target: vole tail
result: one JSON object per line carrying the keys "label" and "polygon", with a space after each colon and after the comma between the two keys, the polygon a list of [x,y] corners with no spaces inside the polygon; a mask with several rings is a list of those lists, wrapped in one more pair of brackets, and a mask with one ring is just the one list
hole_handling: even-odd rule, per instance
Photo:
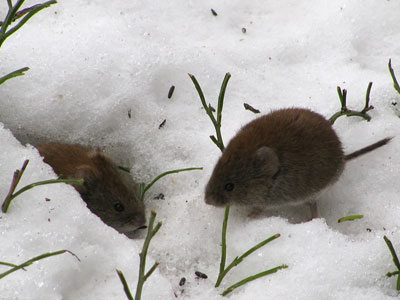
{"label": "vole tail", "polygon": [[349,154],[345,155],[345,160],[350,160],[365,154],[374,150],[380,147],[385,145],[390,142],[393,137],[388,137],[368,146]]}

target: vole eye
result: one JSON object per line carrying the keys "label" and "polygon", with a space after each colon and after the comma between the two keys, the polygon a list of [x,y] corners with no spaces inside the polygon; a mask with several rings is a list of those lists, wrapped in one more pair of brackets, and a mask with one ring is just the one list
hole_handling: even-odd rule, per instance
{"label": "vole eye", "polygon": [[234,188],[234,184],[232,183],[227,183],[224,188],[225,188],[226,191],[232,191]]}
{"label": "vole eye", "polygon": [[120,212],[124,211],[124,207],[123,204],[119,203],[115,203],[117,204],[114,204],[114,209],[118,212]]}

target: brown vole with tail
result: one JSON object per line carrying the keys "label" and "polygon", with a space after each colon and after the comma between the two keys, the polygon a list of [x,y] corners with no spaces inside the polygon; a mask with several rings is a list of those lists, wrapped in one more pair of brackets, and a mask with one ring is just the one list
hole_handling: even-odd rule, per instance
{"label": "brown vole with tail", "polygon": [[343,153],[341,142],[332,127],[329,121],[319,114],[306,109],[294,108],[277,110],[256,119],[245,125],[229,143],[216,165],[205,190],[205,203],[217,206],[231,204],[245,205],[256,209],[271,208],[291,204],[311,203],[312,218],[317,217],[317,211],[313,196],[327,186],[335,182],[342,172],[347,161],[374,150],[388,143],[391,138],[387,138],[347,155]]}
{"label": "brown vole with tail", "polygon": [[145,211],[143,202],[139,199],[134,182],[130,182],[121,172],[113,161],[100,150],[95,150],[78,145],[73,145],[54,143],[46,143],[37,147],[40,154],[44,157],[44,161],[54,169],[55,173],[64,178],[82,178],[85,182],[81,185],[73,185],[76,190],[80,193],[83,200],[87,203],[87,207],[105,223],[120,232],[131,238],[134,237],[134,231],[139,227],[145,223]]}

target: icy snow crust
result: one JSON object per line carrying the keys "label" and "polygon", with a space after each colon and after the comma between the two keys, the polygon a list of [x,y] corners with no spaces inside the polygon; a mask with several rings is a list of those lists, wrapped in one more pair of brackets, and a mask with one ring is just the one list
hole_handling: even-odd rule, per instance
{"label": "icy snow crust", "polygon": [[[385,273],[396,270],[383,238],[386,234],[400,251],[399,157],[396,150],[400,147],[399,120],[391,102],[400,101],[400,96],[394,91],[387,67],[389,56],[400,77],[400,33],[399,20],[400,2],[363,0],[343,1],[170,1],[132,1],[68,0],[42,11],[5,43],[0,52],[2,74],[28,65],[31,69],[25,76],[12,79],[0,87],[0,120],[4,125],[0,130],[0,200],[7,194],[13,172],[28,158],[30,162],[19,187],[32,182],[56,177],[49,166],[45,165],[33,145],[45,141],[79,143],[101,148],[121,165],[132,167],[133,180],[148,182],[162,171],[187,167],[204,167],[204,171],[176,174],[163,179],[149,191],[146,201],[147,215],[154,209],[163,226],[150,245],[148,267],[157,260],[161,265],[145,284],[143,299],[217,299],[222,299],[221,292],[231,284],[247,276],[286,263],[289,268],[241,287],[230,295],[229,299],[396,299],[395,278],[385,278]],[[306,208],[289,208],[271,212],[269,218],[249,219],[246,212],[232,207],[228,227],[228,263],[236,256],[267,237],[280,232],[281,237],[249,257],[226,277],[220,290],[213,287],[218,273],[223,210],[207,206],[203,200],[203,189],[220,154],[219,149],[207,138],[214,132],[187,73],[195,74],[209,100],[214,106],[225,71],[231,73],[224,107],[222,132],[226,143],[245,124],[257,116],[243,109],[244,101],[266,113],[272,109],[284,107],[307,107],[329,117],[340,108],[335,86],[348,89],[348,107],[362,109],[367,83],[373,80],[371,122],[356,118],[340,118],[334,125],[347,153],[387,136],[396,136],[389,145],[348,164],[341,179],[319,197],[320,219],[305,223],[293,223],[308,217]],[[76,191],[65,183],[39,187],[23,194],[13,202],[8,213],[0,215],[0,260],[18,263],[45,252],[67,249],[77,254],[82,262],[67,254],[43,260],[0,280],[0,300],[65,299],[126,299],[115,269],[122,269],[134,292],[138,270],[138,257],[144,238],[130,240],[104,224],[88,210]],[[337,218],[352,214],[364,214],[364,219],[337,224]],[[195,270],[208,274],[208,279],[195,279]],[[171,99],[166,96],[171,85],[177,87]],[[2,18],[8,5],[4,0],[0,7]],[[182,288],[178,285],[181,276],[188,280]],[[166,194],[164,200],[153,199],[160,193]],[[218,13],[217,18],[211,14],[211,7]],[[157,128],[165,118],[164,128]]]}

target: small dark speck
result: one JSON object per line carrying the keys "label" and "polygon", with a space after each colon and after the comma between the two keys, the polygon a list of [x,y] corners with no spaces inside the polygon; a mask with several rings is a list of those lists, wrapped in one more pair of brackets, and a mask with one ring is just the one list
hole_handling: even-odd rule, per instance
{"label": "small dark speck", "polygon": [[46,201],[48,202],[52,200],[49,198],[45,198],[45,202]]}
{"label": "small dark speck", "polygon": [[131,109],[129,109],[128,112],[128,118],[131,119]]}
{"label": "small dark speck", "polygon": [[165,118],[159,126],[159,130],[160,129],[166,124],[166,120]]}
{"label": "small dark speck", "polygon": [[244,103],[244,107],[245,109],[250,111],[254,113],[260,113],[260,110],[256,109],[250,105],[246,103]]}
{"label": "small dark speck", "polygon": [[245,34],[247,30],[246,29],[244,26],[242,29],[242,33],[244,33]]}
{"label": "small dark speck", "polygon": [[170,99],[172,97],[175,87],[176,86],[172,85],[169,90],[168,95],[168,99]]}
{"label": "small dark speck", "polygon": [[164,200],[165,199],[165,195],[162,193],[161,193],[153,198],[156,200]]}
{"label": "small dark speck", "polygon": [[398,102],[394,101],[390,103],[394,106],[398,105],[397,104],[397,103]]}
{"label": "small dark speck", "polygon": [[373,231],[369,228],[367,228],[365,229],[369,232],[371,232]]}
{"label": "small dark speck", "polygon": [[218,15],[216,11],[213,9],[211,9],[212,14],[215,16],[217,16]]}
{"label": "small dark speck", "polygon": [[179,286],[183,286],[186,282],[186,278],[184,277],[182,277],[179,282]]}
{"label": "small dark speck", "polygon": [[205,274],[199,271],[195,271],[195,275],[199,277],[199,278],[206,279],[209,277]]}
{"label": "small dark speck", "polygon": [[51,221],[49,217],[48,220],[49,223]]}

